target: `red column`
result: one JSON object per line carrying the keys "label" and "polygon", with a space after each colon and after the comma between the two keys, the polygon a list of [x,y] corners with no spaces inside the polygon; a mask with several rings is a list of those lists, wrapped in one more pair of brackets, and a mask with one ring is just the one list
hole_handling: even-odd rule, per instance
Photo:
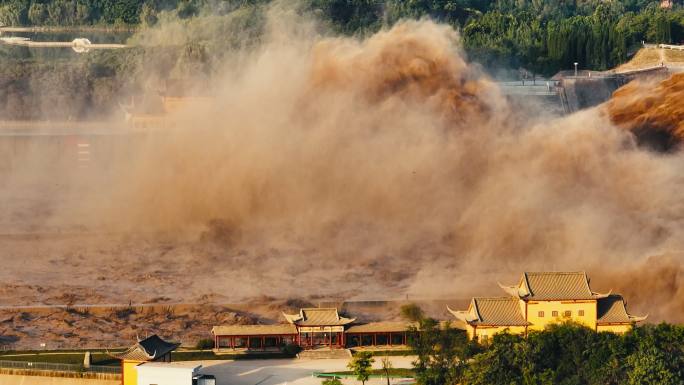
{"label": "red column", "polygon": [[373,346],[377,346],[377,333],[373,333]]}
{"label": "red column", "polygon": [[388,338],[388,343],[391,348],[392,344],[392,333],[389,333],[388,336],[389,340]]}

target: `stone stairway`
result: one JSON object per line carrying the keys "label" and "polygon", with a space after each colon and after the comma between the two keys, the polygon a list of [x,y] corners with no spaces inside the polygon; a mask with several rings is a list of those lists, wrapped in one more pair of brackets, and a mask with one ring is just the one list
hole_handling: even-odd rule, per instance
{"label": "stone stairway", "polygon": [[349,359],[352,355],[350,350],[346,349],[338,349],[323,348],[319,349],[303,350],[296,356],[301,359]]}

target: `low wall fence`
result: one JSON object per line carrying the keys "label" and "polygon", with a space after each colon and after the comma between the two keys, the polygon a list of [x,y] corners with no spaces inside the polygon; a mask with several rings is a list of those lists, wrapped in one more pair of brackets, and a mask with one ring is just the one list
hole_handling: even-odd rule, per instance
{"label": "low wall fence", "polygon": [[676,50],[684,50],[684,45],[675,45],[663,44],[659,44],[658,47],[660,48]]}
{"label": "low wall fence", "polygon": [[88,373],[113,374],[121,374],[121,368],[117,366],[108,366],[92,365],[87,368],[81,365],[40,362],[16,361],[10,361],[0,360],[0,368],[39,371],[67,372]]}
{"label": "low wall fence", "polygon": [[[355,374],[347,373],[336,373],[316,372],[312,372],[312,377],[319,378],[329,378],[346,379],[351,378],[355,379],[357,377]],[[412,379],[415,377],[411,376],[398,374],[390,374],[388,378],[395,379]],[[368,379],[385,379],[388,377],[383,374],[370,374]]]}

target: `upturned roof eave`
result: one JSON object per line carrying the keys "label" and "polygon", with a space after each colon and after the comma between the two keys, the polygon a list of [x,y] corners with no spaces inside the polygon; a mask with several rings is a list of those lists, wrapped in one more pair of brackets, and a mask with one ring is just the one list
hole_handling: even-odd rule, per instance
{"label": "upturned roof eave", "polygon": [[302,316],[299,314],[288,314],[284,312],[282,312],[283,315],[287,322],[294,324],[298,321],[302,319]]}
{"label": "upturned roof eave", "polygon": [[473,317],[472,313],[468,311],[460,311],[451,309],[447,304],[447,310],[458,320],[466,323],[471,324],[474,322],[479,321],[479,319]]}
{"label": "upturned roof eave", "polygon": [[504,285],[499,282],[497,282],[498,286],[506,293],[514,298],[523,299],[527,298],[530,295],[520,291],[519,285],[511,285],[513,286]]}
{"label": "upturned roof eave", "polygon": [[642,322],[646,320],[648,318],[649,314],[647,314],[643,316],[636,316],[628,314],[628,316],[630,320],[630,322],[634,322],[634,323],[638,322]]}
{"label": "upturned roof eave", "polygon": [[593,297],[596,299],[601,299],[606,298],[612,295],[612,289],[608,291],[610,292],[604,293],[602,293],[592,292]]}

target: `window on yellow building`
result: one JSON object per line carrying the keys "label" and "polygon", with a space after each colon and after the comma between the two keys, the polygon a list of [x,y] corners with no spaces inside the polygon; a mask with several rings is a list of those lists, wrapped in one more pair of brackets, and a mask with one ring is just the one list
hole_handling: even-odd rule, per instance
{"label": "window on yellow building", "polygon": [[578,316],[584,316],[584,310],[579,310],[578,312]]}
{"label": "window on yellow building", "polygon": [[544,316],[544,311],[540,311],[539,310],[538,315],[539,318],[543,318]]}
{"label": "window on yellow building", "polygon": [[571,311],[567,310],[569,311],[565,311],[564,313],[564,317],[567,318],[571,317]]}
{"label": "window on yellow building", "polygon": [[558,311],[552,311],[552,316],[554,317],[558,317]]}

